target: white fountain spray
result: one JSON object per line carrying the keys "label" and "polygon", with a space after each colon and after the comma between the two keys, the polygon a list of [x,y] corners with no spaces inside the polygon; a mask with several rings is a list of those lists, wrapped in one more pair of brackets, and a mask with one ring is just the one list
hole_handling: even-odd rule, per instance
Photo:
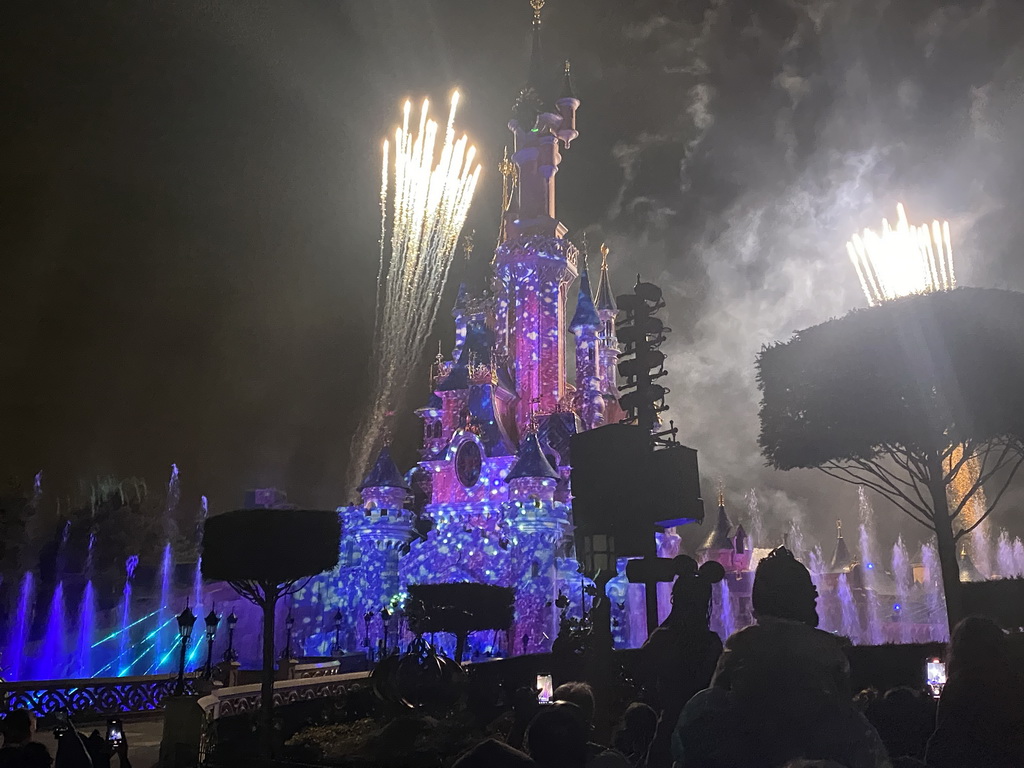
{"label": "white fountain spray", "polygon": [[941,572],[937,550],[935,545],[931,543],[924,543],[921,548],[921,558],[923,575],[921,587],[924,594],[924,602],[927,615],[927,623],[930,627],[931,637],[927,638],[918,638],[919,641],[926,639],[936,641],[945,641],[949,639],[948,630],[948,624],[944,594],[941,579]]}
{"label": "white fountain spray", "polygon": [[858,486],[859,512],[859,543],[861,554],[863,583],[866,591],[866,641],[872,645],[879,645],[885,642],[882,625],[882,616],[878,588],[881,581],[879,574],[881,570],[876,544],[876,539],[873,510],[866,489],[862,486]]}
{"label": "white fountain spray", "polygon": [[[435,320],[451,262],[480,175],[480,164],[474,165],[475,147],[469,146],[467,136],[455,139],[454,120],[460,94],[456,91],[452,95],[448,119],[441,137],[438,123],[428,118],[428,101],[423,102],[416,131],[410,128],[411,102],[405,102],[402,126],[395,130],[394,144],[384,141],[380,196],[381,218],[380,259],[373,355],[373,401],[361,428],[355,432],[347,487],[353,491],[368,467],[371,454],[386,431],[388,416],[400,406]],[[440,156],[434,161],[439,137],[441,141]]]}
{"label": "white fountain spray", "polygon": [[912,628],[909,614],[910,588],[912,580],[912,572],[906,547],[900,535],[893,547],[892,558],[892,573],[896,588],[895,602],[892,607],[893,616],[897,623],[897,642],[906,643],[912,642]]}

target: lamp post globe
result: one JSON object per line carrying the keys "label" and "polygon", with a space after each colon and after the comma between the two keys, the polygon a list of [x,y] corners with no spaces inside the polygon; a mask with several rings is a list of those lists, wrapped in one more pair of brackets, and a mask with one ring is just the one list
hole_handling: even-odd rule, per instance
{"label": "lamp post globe", "polygon": [[233,647],[233,638],[238,619],[233,610],[226,619],[228,628],[228,647],[224,655],[223,659],[229,663],[237,660],[237,653]]}
{"label": "lamp post globe", "polygon": [[207,645],[207,655],[204,673],[204,678],[208,680],[212,677],[212,656],[213,646],[220,617],[216,614],[215,609],[211,608],[211,610],[204,620]]}

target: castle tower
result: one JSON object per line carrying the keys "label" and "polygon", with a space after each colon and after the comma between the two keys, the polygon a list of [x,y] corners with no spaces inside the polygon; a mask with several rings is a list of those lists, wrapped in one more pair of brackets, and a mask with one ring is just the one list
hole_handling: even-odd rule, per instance
{"label": "castle tower", "polygon": [[416,535],[414,526],[415,515],[404,506],[411,490],[391,457],[389,449],[386,444],[381,450],[371,470],[359,488],[363,503],[362,507],[345,507],[341,509],[343,526],[342,567],[358,565],[358,578],[353,590],[353,606],[358,612],[370,611],[375,613],[388,606],[401,590],[398,573],[399,560],[409,543]]}
{"label": "castle tower", "polygon": [[514,137],[514,186],[504,218],[505,239],[496,250],[494,263],[497,285],[496,308],[496,329],[499,345],[513,367],[517,394],[516,419],[519,435],[523,434],[535,406],[541,413],[550,413],[558,407],[566,393],[564,335],[567,288],[576,276],[576,249],[565,238],[566,228],[555,216],[555,178],[561,159],[559,147],[577,137],[574,117],[580,101],[568,90],[555,102],[555,111],[544,111],[540,38],[542,0],[530,0],[534,10],[533,45],[529,78],[516,101],[513,119],[507,124]]}
{"label": "castle tower", "polygon": [[568,327],[576,337],[576,390],[573,404],[586,429],[591,429],[602,424],[604,412],[604,400],[601,393],[599,341],[599,333],[601,321],[593,302],[588,271],[585,263],[580,275],[580,284],[575,313]]}
{"label": "castle tower", "polygon": [[830,573],[845,573],[849,572],[853,564],[853,560],[851,556],[842,534],[842,530],[841,521],[837,521],[837,537],[835,546],[830,565]]}
{"label": "castle tower", "polygon": [[559,475],[544,454],[535,430],[531,428],[519,447],[516,459],[505,478],[510,490],[510,501],[507,506],[506,519],[515,543],[513,562],[512,583],[519,584],[516,597],[513,643],[515,653],[548,652],[557,633],[557,610],[554,606],[558,588],[556,553],[570,530],[569,508],[553,499]]}

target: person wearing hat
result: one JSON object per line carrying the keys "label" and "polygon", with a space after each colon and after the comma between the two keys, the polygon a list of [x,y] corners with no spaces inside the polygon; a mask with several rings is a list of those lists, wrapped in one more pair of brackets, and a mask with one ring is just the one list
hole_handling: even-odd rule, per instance
{"label": "person wearing hat", "polygon": [[672,609],[668,617],[651,635],[642,648],[645,685],[650,692],[655,710],[659,712],[659,722],[647,760],[650,768],[668,768],[671,764],[671,736],[683,708],[693,695],[708,687],[722,651],[722,640],[710,628],[712,585],[721,581],[726,573],[719,562],[709,561],[698,567],[696,561],[684,554],[675,558],[677,576],[672,588]]}

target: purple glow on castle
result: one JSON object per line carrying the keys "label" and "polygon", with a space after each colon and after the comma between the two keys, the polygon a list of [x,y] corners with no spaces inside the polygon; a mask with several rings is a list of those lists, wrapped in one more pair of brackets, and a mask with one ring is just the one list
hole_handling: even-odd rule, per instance
{"label": "purple glow on castle", "polygon": [[[423,423],[422,459],[406,476],[398,471],[385,445],[360,489],[362,506],[339,507],[345,533],[338,570],[315,581],[295,598],[298,611],[315,603],[340,607],[345,624],[339,635],[344,650],[376,649],[386,636],[401,637],[401,608],[409,584],[468,581],[516,588],[515,625],[507,634],[481,633],[469,643],[474,651],[504,655],[548,651],[558,631],[560,609],[554,603],[562,593],[579,616],[588,582],[574,557],[569,489],[569,439],[573,434],[621,418],[613,366],[618,353],[614,326],[616,311],[605,264],[595,300],[586,269],[555,212],[555,179],[561,159],[560,150],[578,136],[574,119],[578,106],[567,68],[561,93],[550,111],[542,106],[535,88],[539,50],[536,46],[531,81],[517,99],[515,118],[509,123],[515,144],[511,162],[504,164],[507,204],[488,286],[475,294],[462,285],[454,310],[455,342],[451,360],[437,359],[427,403],[416,411]],[[333,629],[324,629],[318,616],[306,616],[306,653],[324,652],[333,642]],[[575,382],[568,381],[566,341],[570,332],[575,336]],[[580,277],[575,316],[567,319],[569,288]]]}

